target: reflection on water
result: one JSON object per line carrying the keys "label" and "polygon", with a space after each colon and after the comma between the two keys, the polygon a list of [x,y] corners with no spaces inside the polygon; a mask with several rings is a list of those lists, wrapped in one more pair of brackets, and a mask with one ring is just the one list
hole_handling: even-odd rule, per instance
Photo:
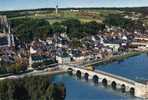
{"label": "reflection on water", "polygon": [[[113,90],[113,89],[109,87],[105,88],[101,85],[103,84],[95,85],[89,80],[88,82],[83,79],[79,80],[76,77],[67,75],[68,74],[63,74],[65,75],[57,75],[53,76],[53,82],[62,82],[65,84],[67,92],[66,95],[66,100],[103,100],[101,99],[108,100],[129,100],[133,99],[135,100],[139,100],[139,98],[133,97],[132,97],[126,93],[122,93],[121,91],[117,90]],[[148,73],[145,71],[148,70],[148,56],[145,54],[143,54],[138,56],[130,58],[129,59],[118,62],[114,62],[110,64],[104,65],[99,65],[101,66],[95,65],[97,69],[99,69],[108,72],[126,77],[132,79],[137,79],[137,77],[141,79],[141,78],[146,79],[148,79]]]}
{"label": "reflection on water", "polygon": [[94,85],[90,79],[87,83],[83,78],[82,80],[78,80],[76,77],[67,75],[68,74],[63,74],[65,75],[57,75],[53,76],[53,82],[58,82],[56,83],[61,82],[59,83],[63,82],[65,84],[66,88],[66,100],[98,100],[102,99],[109,100],[107,99],[114,100],[124,100],[131,99],[138,100],[138,98],[133,97],[129,95],[126,93],[122,93],[121,91],[117,90],[113,90],[112,88],[108,87],[106,88],[101,85],[103,84]]}

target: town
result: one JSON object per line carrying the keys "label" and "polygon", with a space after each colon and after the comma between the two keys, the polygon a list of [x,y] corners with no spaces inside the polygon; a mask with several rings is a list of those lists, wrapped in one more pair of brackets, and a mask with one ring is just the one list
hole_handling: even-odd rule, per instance
{"label": "town", "polygon": [[[99,79],[98,76],[101,77],[101,81],[103,85],[107,86],[109,80],[111,85],[115,90],[119,84],[123,93],[127,88],[129,88],[127,91],[136,97],[147,98],[147,90],[147,85],[146,81],[139,82],[123,77],[106,72],[97,70],[92,66],[95,64],[106,64],[115,61],[121,61],[127,58],[138,55],[142,53],[148,53],[148,26],[146,22],[142,19],[147,17],[143,13],[135,12],[127,12],[120,10],[113,14],[108,14],[103,10],[100,11],[104,12],[99,16],[104,16],[100,20],[96,14],[95,10],[79,9],[75,9],[71,8],[67,9],[60,9],[56,8],[56,11],[49,9],[45,9],[45,12],[32,10],[30,11],[15,11],[9,14],[6,12],[1,12],[0,19],[0,81],[8,79],[14,79],[23,78],[27,76],[42,76],[52,74],[63,73],[67,72],[71,75],[75,73],[77,77],[81,78],[83,74],[86,81],[92,79],[95,84],[98,84]],[[66,18],[69,13],[70,18]],[[70,17],[75,16],[79,18]],[[145,91],[144,93],[141,91]]]}
{"label": "town", "polygon": [[[41,38],[35,38],[31,41],[29,42],[21,41],[15,34],[11,32],[12,28],[7,19],[7,16],[2,15],[4,16],[0,16],[0,24],[1,28],[0,37],[0,54],[1,52],[0,61],[0,73],[2,74],[23,72],[32,69],[43,69],[49,67],[53,67],[58,64],[81,64],[93,61],[100,61],[104,59],[122,55],[127,54],[130,52],[136,52],[147,51],[148,49],[148,37],[147,32],[148,30],[145,30],[144,33],[140,33],[139,29],[135,29],[133,33],[121,28],[112,26],[112,27],[106,26],[108,25],[99,24],[96,22],[90,22],[83,26],[87,28],[83,33],[77,33],[81,35],[87,32],[89,35],[84,36],[80,36],[80,38],[79,39],[75,38],[75,40],[72,35],[77,34],[75,33],[71,34],[67,33],[65,27],[69,28],[71,26],[71,32],[72,31],[73,31],[72,27],[79,23],[80,24],[81,23],[77,20],[73,19],[65,21],[66,24],[69,24],[68,26],[62,26],[58,23],[54,25],[55,30],[55,34],[49,33],[47,37],[43,39]],[[60,29],[55,29],[58,28]]]}

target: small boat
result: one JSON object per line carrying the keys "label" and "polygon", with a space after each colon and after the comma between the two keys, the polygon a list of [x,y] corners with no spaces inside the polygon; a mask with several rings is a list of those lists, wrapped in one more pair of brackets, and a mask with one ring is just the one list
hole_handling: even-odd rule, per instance
{"label": "small boat", "polygon": [[92,66],[90,65],[86,67],[86,70],[94,71],[96,69]]}

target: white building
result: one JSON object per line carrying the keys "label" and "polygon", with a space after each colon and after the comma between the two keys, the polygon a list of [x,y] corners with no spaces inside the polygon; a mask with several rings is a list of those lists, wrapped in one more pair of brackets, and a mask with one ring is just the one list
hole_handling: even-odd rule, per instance
{"label": "white building", "polygon": [[30,49],[30,54],[34,54],[38,52],[35,50],[34,50],[31,46]]}
{"label": "white building", "polygon": [[59,64],[67,64],[71,62],[71,60],[70,56],[56,56],[56,60],[57,60]]}
{"label": "white building", "polygon": [[118,52],[120,45],[118,44],[104,43],[103,45],[108,47],[112,48],[114,52]]}

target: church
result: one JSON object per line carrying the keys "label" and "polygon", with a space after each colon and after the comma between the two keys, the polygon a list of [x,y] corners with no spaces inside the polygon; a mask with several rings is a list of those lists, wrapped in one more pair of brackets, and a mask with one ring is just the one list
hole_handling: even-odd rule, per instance
{"label": "church", "polygon": [[0,14],[0,48],[10,47],[15,46],[14,39],[13,33],[12,35],[11,33],[11,29],[6,16],[1,16]]}

